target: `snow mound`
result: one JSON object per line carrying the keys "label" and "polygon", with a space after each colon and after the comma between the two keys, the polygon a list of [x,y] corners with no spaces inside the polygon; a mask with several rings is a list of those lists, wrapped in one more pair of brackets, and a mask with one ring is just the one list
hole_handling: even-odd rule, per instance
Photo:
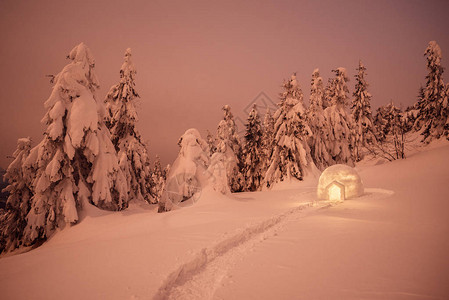
{"label": "snow mound", "polygon": [[346,165],[338,164],[330,167],[324,170],[319,179],[317,191],[317,195],[319,199],[334,200],[342,200],[361,196],[364,192],[364,187],[361,178],[355,169]]}

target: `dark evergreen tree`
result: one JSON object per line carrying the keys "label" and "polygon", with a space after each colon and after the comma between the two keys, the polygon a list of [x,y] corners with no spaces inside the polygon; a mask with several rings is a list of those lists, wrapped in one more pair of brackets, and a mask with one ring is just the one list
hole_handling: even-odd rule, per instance
{"label": "dark evergreen tree", "polygon": [[371,95],[367,90],[368,85],[365,79],[365,73],[366,69],[360,60],[357,70],[359,74],[355,75],[356,81],[355,90],[353,94],[352,109],[353,133],[353,153],[356,161],[360,161],[363,157],[362,149],[368,145],[375,142],[375,135],[372,115],[371,110]]}
{"label": "dark evergreen tree", "polygon": [[162,170],[160,159],[158,155],[156,155],[154,166],[153,170],[151,174],[152,181],[151,188],[151,193],[155,201],[155,202],[159,202],[162,196],[163,190],[165,186],[166,176],[166,170]]}
{"label": "dark evergreen tree", "polygon": [[423,142],[429,142],[434,138],[438,139],[442,136],[447,136],[449,128],[448,113],[448,97],[443,79],[443,75],[444,69],[441,65],[441,60],[442,56],[440,47],[435,41],[431,41],[426,49],[424,54],[427,59],[427,68],[429,73],[426,77],[426,86],[424,87],[422,99],[417,104],[417,108],[419,111],[417,118],[415,121],[415,129],[421,132],[423,136]]}
{"label": "dark evergreen tree", "polygon": [[329,94],[332,95],[331,102],[331,106],[325,109],[324,113],[327,121],[327,125],[325,129],[328,142],[328,147],[333,163],[341,164],[354,165],[353,158],[351,152],[351,142],[352,138],[351,133],[351,119],[347,112],[346,108],[348,100],[348,95],[349,91],[346,84],[349,80],[347,76],[345,68],[339,68],[333,71],[335,74]]}
{"label": "dark evergreen tree", "polygon": [[6,203],[5,214],[0,215],[0,253],[11,251],[19,247],[23,244],[23,233],[27,224],[26,218],[31,208],[31,199],[33,195],[33,189],[31,184],[33,176],[33,171],[24,164],[30,152],[31,146],[31,142],[29,138],[20,138],[17,143],[17,148],[13,155],[14,161],[10,164],[5,173],[4,178],[9,184],[3,191],[10,193]]}
{"label": "dark evergreen tree", "polygon": [[136,70],[131,59],[131,49],[125,50],[124,62],[120,70],[120,81],[117,85],[112,86],[105,100],[107,111],[105,121],[110,130],[112,139],[120,161],[120,166],[126,177],[129,190],[129,199],[145,200],[150,203],[156,203],[155,194],[151,194],[151,188],[152,182],[149,158],[146,147],[143,142],[141,136],[136,127],[138,118],[135,106],[135,101],[138,94],[135,89],[135,80]]}
{"label": "dark evergreen tree", "polygon": [[310,127],[312,134],[309,140],[309,144],[312,158],[315,164],[319,169],[323,170],[328,166],[332,164],[332,160],[328,152],[327,138],[325,130],[326,125],[326,120],[324,116],[324,96],[323,83],[319,73],[319,69],[315,69],[312,74],[310,98],[310,104],[307,113],[309,127]]}
{"label": "dark evergreen tree", "polygon": [[263,179],[263,163],[265,159],[263,148],[263,131],[259,115],[255,104],[248,117],[246,125],[245,142],[243,149],[244,161],[244,168],[243,172],[245,179],[246,187],[245,185],[245,190],[250,191],[255,191],[260,190]]}
{"label": "dark evergreen tree", "polygon": [[244,187],[245,187],[244,178],[241,172],[243,168],[242,157],[242,148],[237,133],[237,129],[231,109],[228,105],[223,106],[224,115],[224,119],[220,121],[217,130],[217,151],[225,155],[226,159],[226,166],[228,182],[231,192],[238,192],[243,191]]}
{"label": "dark evergreen tree", "polygon": [[269,108],[266,112],[264,119],[263,128],[262,144],[263,154],[263,164],[262,168],[263,172],[264,177],[269,166],[270,162],[270,158],[274,148],[274,120],[270,110]]}

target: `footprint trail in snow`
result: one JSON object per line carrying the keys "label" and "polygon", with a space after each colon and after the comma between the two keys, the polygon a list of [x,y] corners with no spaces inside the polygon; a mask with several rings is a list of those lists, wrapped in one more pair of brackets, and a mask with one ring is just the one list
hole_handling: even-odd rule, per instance
{"label": "footprint trail in snow", "polygon": [[[298,206],[278,215],[251,225],[223,239],[219,242],[211,247],[202,249],[199,254],[196,255],[194,259],[182,265],[175,271],[171,273],[160,288],[154,299],[212,299],[216,290],[220,287],[222,281],[233,267],[259,244],[269,238],[277,235],[289,222],[298,220],[321,209],[336,205],[326,201],[320,201],[318,202],[303,202]],[[378,189],[366,189],[366,194],[360,198],[370,198],[370,200],[377,198],[381,198],[392,193],[389,191]],[[312,197],[315,193],[307,192]]]}

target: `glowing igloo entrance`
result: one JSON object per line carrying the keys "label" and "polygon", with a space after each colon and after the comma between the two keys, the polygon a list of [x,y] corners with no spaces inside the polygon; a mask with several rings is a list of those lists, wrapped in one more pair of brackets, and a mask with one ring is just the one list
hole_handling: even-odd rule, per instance
{"label": "glowing igloo entrance", "polygon": [[319,179],[317,194],[318,198],[321,199],[333,201],[342,201],[346,199],[358,197],[364,193],[364,189],[362,181],[358,173],[352,168],[346,165],[336,164],[324,170]]}

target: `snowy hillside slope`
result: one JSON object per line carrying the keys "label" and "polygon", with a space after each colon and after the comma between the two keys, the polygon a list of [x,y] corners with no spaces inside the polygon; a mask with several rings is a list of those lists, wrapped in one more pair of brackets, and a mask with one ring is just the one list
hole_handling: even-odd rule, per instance
{"label": "snowy hillside slope", "polygon": [[356,200],[348,200],[343,204],[323,210],[291,223],[277,236],[260,245],[228,274],[214,295],[218,299],[314,299],[449,299],[449,185],[449,147],[445,141],[445,146],[428,148],[426,152],[413,154],[409,159],[361,169],[360,173],[367,187],[378,187],[395,192],[384,197],[374,197],[375,189],[368,190],[364,196]]}
{"label": "snowy hillside slope", "polygon": [[280,186],[271,191],[234,194],[228,197],[205,189],[196,205],[166,213],[156,214],[156,207],[133,205],[125,211],[112,213],[90,208],[80,224],[59,232],[41,247],[23,254],[0,258],[0,287],[1,299],[259,299],[411,299],[448,298],[449,292],[446,282],[449,277],[449,205],[448,201],[449,187],[449,144],[412,155],[408,159],[375,166],[358,167],[366,188],[365,196],[333,206],[323,202],[314,204],[317,178],[309,181]]}

